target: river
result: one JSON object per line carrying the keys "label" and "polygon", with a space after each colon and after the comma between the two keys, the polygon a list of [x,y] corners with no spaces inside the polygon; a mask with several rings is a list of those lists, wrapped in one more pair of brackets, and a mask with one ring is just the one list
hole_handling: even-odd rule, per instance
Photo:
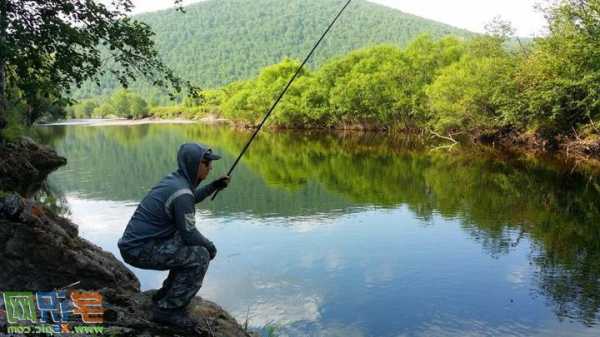
{"label": "river", "polygon": [[[277,336],[405,336],[600,336],[600,181],[538,160],[515,159],[482,149],[459,151],[434,150],[376,134],[353,134],[274,132],[261,134],[235,173],[230,186],[213,202],[207,200],[197,206],[198,229],[214,241],[220,254],[211,264],[199,296],[217,302],[243,323],[247,318],[251,327],[277,326]],[[250,134],[225,127],[194,125],[140,125],[132,126],[52,126],[38,129],[40,138],[68,158],[68,165],[49,176],[49,185],[68,205],[70,217],[80,226],[80,235],[121,258],[115,245],[138,202],[156,182],[176,168],[176,152],[180,144],[193,141],[208,144],[225,158],[215,164],[211,179],[226,171]],[[133,269],[145,290],[160,287],[166,273]]]}

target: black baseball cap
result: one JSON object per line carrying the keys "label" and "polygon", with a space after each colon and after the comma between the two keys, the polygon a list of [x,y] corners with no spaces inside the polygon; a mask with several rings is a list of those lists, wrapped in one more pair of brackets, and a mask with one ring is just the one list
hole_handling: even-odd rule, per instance
{"label": "black baseball cap", "polygon": [[221,159],[222,157],[218,155],[213,153],[212,149],[207,149],[203,146],[204,145],[198,144],[202,147],[206,149],[204,153],[203,158],[205,160],[207,160],[212,161]]}

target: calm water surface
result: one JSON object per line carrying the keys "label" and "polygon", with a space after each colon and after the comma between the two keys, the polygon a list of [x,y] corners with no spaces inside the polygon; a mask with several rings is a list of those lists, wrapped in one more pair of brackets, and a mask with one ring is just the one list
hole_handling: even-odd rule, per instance
{"label": "calm water surface", "polygon": [[[600,336],[600,183],[594,178],[565,174],[542,163],[498,160],[481,151],[469,151],[462,154],[413,149],[406,144],[379,136],[312,135],[293,133],[262,134],[235,174],[230,188],[215,201],[198,204],[198,228],[216,243],[220,255],[212,262],[199,296],[218,302],[242,322],[248,317],[251,326],[277,325],[282,336]],[[212,178],[228,169],[249,134],[224,128],[190,125],[144,125],[131,127],[60,126],[40,129],[43,139],[68,158],[69,164],[50,177],[50,184],[64,196],[82,236],[120,257],[116,243],[138,202],[157,181],[176,168],[176,152],[180,144],[191,141],[204,143],[225,156],[214,168]],[[167,274],[160,272],[135,270],[143,289],[158,288]]]}

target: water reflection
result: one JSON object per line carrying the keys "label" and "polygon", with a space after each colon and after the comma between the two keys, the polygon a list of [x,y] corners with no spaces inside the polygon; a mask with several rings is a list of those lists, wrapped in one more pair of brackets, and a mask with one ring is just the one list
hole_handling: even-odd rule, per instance
{"label": "water reflection", "polygon": [[[250,308],[253,324],[263,325],[275,320],[284,326],[284,335],[405,336],[448,336],[597,335],[600,304],[600,184],[597,179],[562,172],[544,164],[515,159],[507,161],[478,148],[458,153],[429,152],[390,138],[373,135],[302,134],[282,132],[262,134],[236,172],[231,189],[220,195],[216,202],[203,204],[198,219],[200,229],[216,240],[222,254],[213,266],[201,295],[217,300],[243,320]],[[225,155],[215,171],[224,172],[242,146],[248,134],[227,129],[187,125],[150,125],[130,127],[67,127],[39,129],[42,138],[69,157],[69,166],[51,177],[51,182],[65,193],[76,221],[82,225],[82,233],[107,249],[114,251],[116,240],[137,202],[156,181],[174,168],[176,148],[185,141],[204,142]],[[158,287],[163,276],[136,270],[145,287]]]}

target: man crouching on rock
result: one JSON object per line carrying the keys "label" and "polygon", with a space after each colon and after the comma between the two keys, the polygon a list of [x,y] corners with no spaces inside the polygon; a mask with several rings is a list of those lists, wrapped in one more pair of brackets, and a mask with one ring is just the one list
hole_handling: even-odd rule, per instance
{"label": "man crouching on rock", "polygon": [[200,202],[213,193],[228,186],[231,177],[224,176],[201,188],[196,189],[200,182],[206,178],[212,168],[211,161],[221,159],[209,149],[199,144],[183,144],[177,153],[178,170],[164,178],[147,195],[139,205],[127,226],[123,235],[118,244],[122,256],[127,263],[137,268],[157,270],[169,270],[169,274],[162,287],[153,297],[153,321],[185,328],[194,328],[197,322],[188,316],[185,309],[201,287],[210,260],[215,258],[217,251],[213,243],[202,235],[195,227],[195,204]]}

